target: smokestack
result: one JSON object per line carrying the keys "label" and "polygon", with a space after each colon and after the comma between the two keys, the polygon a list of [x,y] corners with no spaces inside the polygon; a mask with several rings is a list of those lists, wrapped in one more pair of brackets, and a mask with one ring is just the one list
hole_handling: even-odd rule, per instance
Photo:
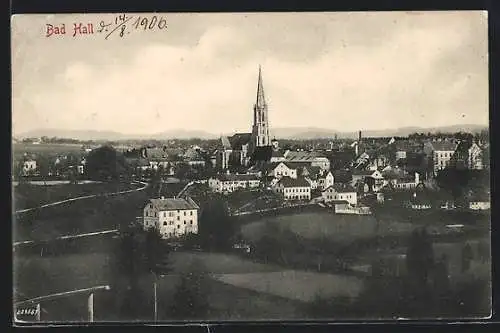
{"label": "smokestack", "polygon": [[362,133],[363,132],[359,131],[358,136],[358,142],[361,142],[362,137]]}

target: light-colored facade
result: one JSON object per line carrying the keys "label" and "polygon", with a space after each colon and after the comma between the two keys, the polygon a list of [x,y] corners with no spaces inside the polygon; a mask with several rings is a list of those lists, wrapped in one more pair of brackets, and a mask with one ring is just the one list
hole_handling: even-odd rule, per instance
{"label": "light-colored facade", "polygon": [[322,190],[334,185],[334,177],[332,173],[333,172],[327,171],[318,177],[317,187]]}
{"label": "light-colored facade", "polygon": [[22,168],[22,172],[24,176],[29,175],[34,173],[34,171],[35,173],[37,168],[37,164],[36,160],[34,160],[30,159],[23,162]]}
{"label": "light-colored facade", "polygon": [[353,187],[347,186],[336,186],[334,185],[329,187],[322,191],[322,196],[325,202],[338,201],[347,201],[350,205],[357,206],[357,193]]}
{"label": "light-colored facade", "polygon": [[311,200],[311,188],[309,183],[303,178],[296,178],[296,179],[288,177],[283,177],[275,186],[275,191],[283,195],[284,200]]}
{"label": "light-colored facade", "polygon": [[297,177],[297,169],[293,168],[282,162],[281,162],[271,171],[271,175],[275,178],[288,177],[296,179]]}
{"label": "light-colored facade", "polygon": [[225,175],[221,175],[213,177],[208,180],[208,184],[212,191],[220,193],[228,193],[233,192],[239,189],[247,189],[254,190],[260,188],[260,180],[257,175],[249,174],[229,174]]}
{"label": "light-colored facade", "polygon": [[162,198],[158,199],[151,199],[146,205],[143,211],[144,228],[147,229],[152,228],[156,228],[164,239],[177,237],[191,233],[198,234],[198,216],[199,206],[190,198],[185,199],[171,198]]}

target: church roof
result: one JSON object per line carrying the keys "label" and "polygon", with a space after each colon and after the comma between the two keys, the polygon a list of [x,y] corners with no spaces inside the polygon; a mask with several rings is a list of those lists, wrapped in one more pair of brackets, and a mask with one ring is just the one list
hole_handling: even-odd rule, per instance
{"label": "church roof", "polygon": [[237,133],[227,139],[229,140],[232,149],[237,150],[241,150],[242,145],[248,144],[251,140],[252,134],[250,133]]}
{"label": "church roof", "polygon": [[265,104],[266,106],[264,91],[262,80],[261,66],[259,66],[258,86],[257,88],[256,107],[263,107]]}

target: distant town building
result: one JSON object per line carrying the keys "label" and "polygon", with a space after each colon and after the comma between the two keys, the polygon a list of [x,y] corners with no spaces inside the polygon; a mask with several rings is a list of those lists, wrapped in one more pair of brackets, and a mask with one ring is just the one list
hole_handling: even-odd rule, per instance
{"label": "distant town building", "polygon": [[190,198],[185,199],[177,198],[166,198],[162,197],[158,199],[150,199],[143,211],[144,227],[145,229],[156,228],[159,232],[162,238],[174,238],[191,233],[198,234],[198,216],[199,206]]}
{"label": "distant town building", "polygon": [[453,156],[454,162],[459,164],[459,165],[472,170],[480,170],[484,168],[483,163],[483,152],[480,146],[475,142],[463,141],[458,144]]}
{"label": "distant town building", "polygon": [[345,184],[335,184],[330,186],[322,191],[322,196],[325,202],[338,201],[347,201],[349,204],[354,206],[357,205],[357,193],[356,189],[349,185]]}
{"label": "distant town building", "polygon": [[303,177],[293,178],[286,176],[280,179],[275,186],[275,191],[282,194],[285,200],[311,200],[311,188],[309,183]]}
{"label": "distant town building", "polygon": [[424,151],[433,163],[433,170],[435,175],[439,170],[444,169],[449,166],[454,153],[456,151],[457,145],[455,142],[441,140],[443,141],[429,141],[424,144]]}
{"label": "distant town building", "polygon": [[258,176],[254,174],[222,174],[212,177],[208,180],[208,184],[212,191],[220,193],[228,193],[233,192],[239,189],[248,189],[253,190],[259,188],[260,184],[260,180]]}
{"label": "distant town building", "polygon": [[37,168],[37,163],[35,159],[30,159],[32,158],[25,160],[22,165],[22,175],[25,176],[32,175],[36,172]]}
{"label": "distant town building", "polygon": [[320,152],[312,151],[313,152],[305,151],[286,151],[284,155],[286,162],[291,163],[289,164],[296,163],[306,163],[313,167],[317,166],[325,170],[330,170],[330,163],[329,159]]}

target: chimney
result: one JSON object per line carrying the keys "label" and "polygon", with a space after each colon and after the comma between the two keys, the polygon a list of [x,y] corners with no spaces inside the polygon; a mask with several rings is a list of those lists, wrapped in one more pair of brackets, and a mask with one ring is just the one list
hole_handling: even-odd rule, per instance
{"label": "chimney", "polygon": [[361,142],[362,138],[362,131],[359,131],[358,136],[358,142]]}

